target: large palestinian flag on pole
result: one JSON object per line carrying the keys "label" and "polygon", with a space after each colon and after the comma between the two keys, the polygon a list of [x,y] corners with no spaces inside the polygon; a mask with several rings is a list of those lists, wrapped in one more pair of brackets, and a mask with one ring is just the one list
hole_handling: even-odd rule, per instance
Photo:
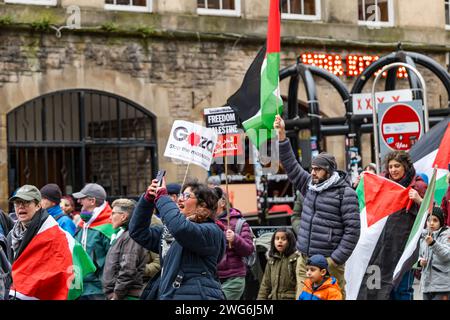
{"label": "large palestinian flag on pole", "polygon": [[408,220],[412,215],[405,212],[409,201],[408,195],[410,188],[406,188],[388,179],[366,172],[361,179],[357,189],[360,211],[361,231],[359,240],[352,254],[346,263],[345,273],[346,283],[346,300],[364,299],[383,300],[388,299],[393,285],[393,273],[402,254],[411,229],[400,227],[396,229],[402,219]]}
{"label": "large palestinian flag on pole", "polygon": [[67,232],[60,228],[57,222],[50,216],[48,216],[35,235],[21,254],[14,262],[12,266],[12,274],[13,284],[10,290],[10,295],[15,296],[22,300],[71,300],[78,298],[81,294],[83,290],[83,279],[85,275],[95,271],[95,267],[91,259],[76,240]]}
{"label": "large palestinian flag on pole", "polygon": [[240,88],[228,99],[227,103],[236,113],[242,123],[242,125],[252,143],[258,148],[261,144],[274,137],[274,133],[272,132],[275,116],[282,113],[283,102],[280,94],[279,83],[280,51],[280,9],[279,0],[270,0],[270,9],[268,21],[267,43],[258,53],[247,72]]}
{"label": "large palestinian flag on pole", "polygon": [[430,181],[433,169],[437,164],[436,190],[434,200],[439,207],[448,187],[446,176],[448,173],[448,166],[450,163],[450,118],[446,118],[432,128],[411,148],[410,153],[417,173],[426,173]]}

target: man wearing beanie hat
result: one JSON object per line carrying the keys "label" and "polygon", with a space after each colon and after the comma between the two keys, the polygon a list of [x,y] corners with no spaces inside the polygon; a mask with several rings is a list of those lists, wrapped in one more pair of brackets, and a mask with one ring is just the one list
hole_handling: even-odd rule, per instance
{"label": "man wearing beanie hat", "polygon": [[283,119],[277,115],[273,126],[278,132],[280,159],[291,183],[304,197],[300,226],[297,232],[298,236],[296,245],[299,255],[296,272],[297,276],[297,298],[300,294],[302,283],[306,277],[306,263],[311,256],[319,254],[327,258],[329,273],[336,278],[344,297],[345,279],[344,281],[345,263],[352,253],[359,239],[360,231],[360,220],[358,200],[356,193],[350,185],[346,173],[338,170],[335,157],[329,153],[323,152],[312,160],[311,174],[304,170],[297,161],[289,141],[286,137],[285,126]]}
{"label": "man wearing beanie hat", "polygon": [[46,209],[49,214],[56,220],[61,228],[69,233],[74,237],[76,227],[72,219],[65,214],[59,205],[62,197],[62,193],[58,185],[53,183],[43,186],[40,191],[42,198],[41,203],[42,209]]}
{"label": "man wearing beanie hat", "polygon": [[422,231],[420,243],[419,264],[422,268],[421,283],[421,287],[423,295],[423,300],[450,300],[450,275],[449,271],[450,251],[450,230],[444,223],[444,214],[441,208],[435,206],[427,219],[427,227]]}
{"label": "man wearing beanie hat", "polygon": [[308,258],[306,265],[306,272],[307,278],[304,283],[305,284],[298,300],[342,300],[342,294],[336,279],[329,275],[327,259],[322,255],[318,254]]}

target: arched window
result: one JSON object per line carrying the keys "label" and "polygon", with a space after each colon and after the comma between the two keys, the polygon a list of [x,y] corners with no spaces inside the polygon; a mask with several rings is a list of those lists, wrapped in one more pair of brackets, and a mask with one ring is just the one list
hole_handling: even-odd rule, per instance
{"label": "arched window", "polygon": [[7,116],[9,183],[10,194],[23,184],[33,184],[39,188],[48,183],[57,183],[65,194],[70,194],[79,191],[85,183],[94,182],[104,186],[110,200],[121,196],[136,197],[146,189],[157,169],[156,120],[153,114],[129,100],[109,93],[92,90],[67,90],[44,95],[27,102],[10,112]]}

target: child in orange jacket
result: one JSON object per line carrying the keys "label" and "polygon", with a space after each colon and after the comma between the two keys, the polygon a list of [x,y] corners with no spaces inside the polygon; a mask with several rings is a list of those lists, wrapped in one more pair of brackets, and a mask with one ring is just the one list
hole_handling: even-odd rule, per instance
{"label": "child in orange jacket", "polygon": [[307,278],[304,283],[305,285],[298,299],[299,300],[342,300],[342,294],[336,279],[330,276],[328,270],[328,264],[326,258],[322,255],[314,255],[307,260],[306,271]]}

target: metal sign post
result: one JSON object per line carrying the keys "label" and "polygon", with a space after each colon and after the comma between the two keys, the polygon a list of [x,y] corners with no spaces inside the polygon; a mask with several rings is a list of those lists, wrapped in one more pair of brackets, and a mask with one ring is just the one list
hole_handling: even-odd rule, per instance
{"label": "metal sign post", "polygon": [[395,67],[404,67],[414,72],[419,79],[421,83],[423,94],[423,102],[424,120],[424,124],[425,134],[429,129],[428,113],[427,102],[427,94],[426,85],[425,81],[423,77],[417,69],[406,63],[397,62],[385,66],[379,73],[376,77],[373,83],[372,89],[373,111],[373,127],[375,147],[376,163],[377,174],[381,173],[380,172],[380,158],[379,160],[380,149],[378,132],[377,113],[378,113],[376,96],[375,94],[375,90],[377,82],[384,72],[391,69]]}

